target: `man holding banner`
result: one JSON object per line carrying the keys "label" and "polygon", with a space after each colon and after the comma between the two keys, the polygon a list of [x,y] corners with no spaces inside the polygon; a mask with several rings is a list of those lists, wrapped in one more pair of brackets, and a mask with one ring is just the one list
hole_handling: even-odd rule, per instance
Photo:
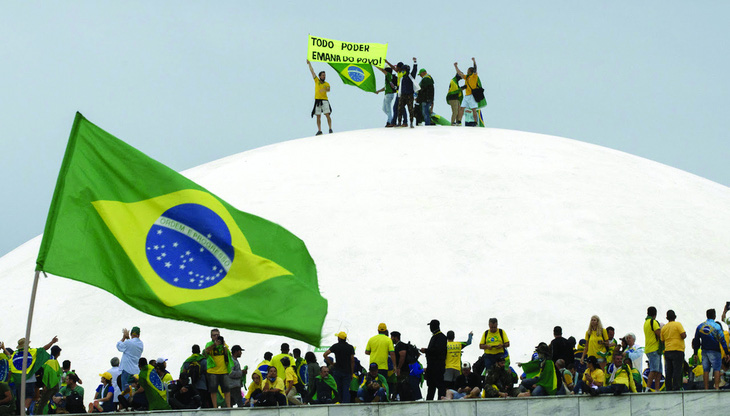
{"label": "man holding banner", "polygon": [[321,71],[317,76],[315,73],[309,60],[307,60],[307,64],[309,67],[310,71],[315,83],[315,101],[311,116],[316,116],[317,127],[318,129],[316,135],[322,135],[321,126],[321,115],[324,114],[326,116],[329,128],[329,133],[333,133],[331,117],[331,110],[328,99],[327,94],[330,90],[330,85],[325,80],[326,76],[325,71]]}

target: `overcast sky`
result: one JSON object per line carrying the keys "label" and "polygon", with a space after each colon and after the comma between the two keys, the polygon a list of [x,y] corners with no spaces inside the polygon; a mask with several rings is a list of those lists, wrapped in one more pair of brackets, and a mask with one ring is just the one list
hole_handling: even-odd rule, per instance
{"label": "overcast sky", "polygon": [[[452,2],[295,2],[217,1],[197,2],[3,1],[0,16],[0,124],[2,128],[0,170],[3,180],[1,256],[42,231],[75,112],[80,110],[89,120],[174,169],[182,170],[239,152],[274,143],[313,135],[317,128],[310,116],[314,88],[305,62],[307,34],[347,41],[389,43],[388,58],[392,63],[416,57],[436,81],[436,113],[450,115],[444,98],[455,60],[464,69],[474,55],[489,104],[483,116],[488,127],[523,130],[567,137],[624,151],[681,169],[730,186],[730,147],[728,143],[730,87],[728,50],[730,2],[627,1],[599,2],[572,1],[470,2],[458,7]],[[325,64],[314,62],[315,70],[327,70],[335,131],[383,127],[382,98],[342,84]],[[384,78],[378,73],[378,88]]]}

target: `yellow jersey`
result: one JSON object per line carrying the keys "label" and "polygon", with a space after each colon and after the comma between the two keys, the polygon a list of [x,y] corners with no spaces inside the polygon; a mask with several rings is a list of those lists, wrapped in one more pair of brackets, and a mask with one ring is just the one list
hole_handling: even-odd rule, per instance
{"label": "yellow jersey", "polygon": [[315,99],[328,100],[327,93],[330,87],[330,84],[326,82],[323,82],[317,77],[314,78],[315,88]]}

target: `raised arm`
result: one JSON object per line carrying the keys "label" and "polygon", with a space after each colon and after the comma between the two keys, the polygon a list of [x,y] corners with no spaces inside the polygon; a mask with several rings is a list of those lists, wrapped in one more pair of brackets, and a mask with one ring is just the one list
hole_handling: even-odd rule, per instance
{"label": "raised arm", "polygon": [[458,64],[456,61],[454,64],[455,70],[456,68],[457,73],[460,77],[464,79],[466,78],[462,71],[458,68]]}
{"label": "raised arm", "polygon": [[411,77],[415,78],[417,73],[417,60],[414,56],[413,58],[413,67],[411,73]]}
{"label": "raised arm", "polygon": [[473,63],[474,73],[477,73],[477,65],[474,57],[471,58]]}
{"label": "raised arm", "polygon": [[317,78],[317,77],[313,69],[309,60],[306,60],[308,66],[310,71],[313,78]]}
{"label": "raised arm", "polygon": [[54,336],[52,340],[43,347],[44,350],[48,350],[54,344],[58,342],[58,337],[56,336]]}

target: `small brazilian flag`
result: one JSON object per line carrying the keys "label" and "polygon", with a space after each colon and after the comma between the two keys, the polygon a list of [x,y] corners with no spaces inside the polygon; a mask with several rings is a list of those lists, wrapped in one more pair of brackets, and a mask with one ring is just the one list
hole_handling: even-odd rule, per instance
{"label": "small brazilian flag", "polygon": [[373,69],[371,64],[357,64],[335,63],[328,63],[332,68],[336,70],[343,83],[356,86],[365,91],[372,92],[376,92],[376,83]]}
{"label": "small brazilian flag", "polygon": [[320,295],[315,265],[302,241],[282,227],[259,217],[237,210],[202,187],[144,154],[96,126],[77,113],[53,196],[37,261],[36,269],[96,286],[109,292],[140,311],[157,316],[244,331],[282,335],[319,345],[323,322],[327,312],[327,301]]}

